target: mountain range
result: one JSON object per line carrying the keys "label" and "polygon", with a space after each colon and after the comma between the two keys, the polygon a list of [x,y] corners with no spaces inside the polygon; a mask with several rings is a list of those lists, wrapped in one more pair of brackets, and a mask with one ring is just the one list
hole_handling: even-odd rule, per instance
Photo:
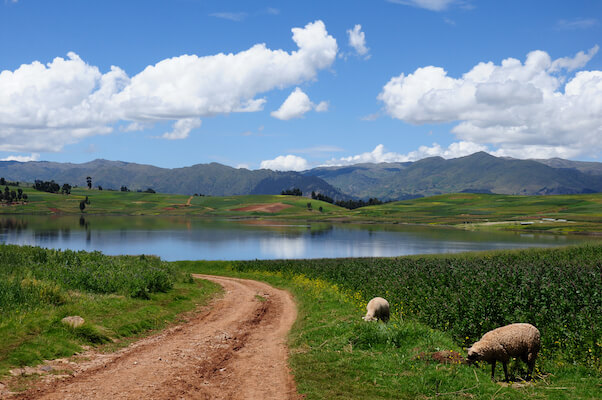
{"label": "mountain range", "polygon": [[472,192],[535,195],[588,193],[602,192],[602,163],[573,161],[560,159],[524,160],[496,157],[484,152],[479,152],[468,156],[452,159],[432,157],[413,162],[395,163],[362,164],[332,167],[320,167],[301,172],[282,172],[263,169],[258,170],[238,169],[216,163],[194,165],[189,167],[169,169],[147,165],[117,161],[97,160],[80,164],[32,161],[28,162],[0,161],[0,176],[12,181],[31,182],[37,180],[53,180],[60,184],[65,183],[82,186],[86,186],[86,177],[91,176],[94,187],[101,186],[106,189],[118,189],[125,185],[131,190],[144,190],[151,188],[159,192],[185,194],[201,194],[219,196],[251,194],[279,194],[282,190],[298,188],[307,193],[314,191],[338,200],[376,197],[382,200],[395,200],[455,192]]}

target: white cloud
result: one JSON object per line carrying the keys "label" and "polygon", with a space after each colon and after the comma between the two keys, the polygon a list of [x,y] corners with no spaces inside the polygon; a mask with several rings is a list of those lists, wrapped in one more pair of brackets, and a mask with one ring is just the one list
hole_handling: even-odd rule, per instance
{"label": "white cloud", "polygon": [[0,161],[16,161],[21,162],[38,161],[40,157],[40,153],[32,153],[31,155],[27,156],[9,156],[5,158],[0,159]]}
{"label": "white cloud", "polygon": [[584,29],[592,28],[598,24],[598,20],[594,18],[577,18],[570,20],[559,20],[557,24],[557,28],[565,30]]}
{"label": "white cloud", "polygon": [[232,21],[239,22],[243,20],[248,16],[245,12],[215,12],[217,13],[212,13],[208,15],[210,16],[228,20]]}
{"label": "white cloud", "polygon": [[553,61],[550,70],[554,72],[564,69],[568,71],[572,71],[576,69],[583,68],[597,53],[599,49],[599,45],[596,45],[586,53],[582,51],[578,52],[573,58],[569,57],[560,58]]}
{"label": "white cloud", "polygon": [[184,139],[188,137],[191,130],[195,129],[201,126],[202,121],[198,118],[188,118],[176,121],[173,126],[173,130],[171,132],[163,134],[161,137],[166,139],[173,140]]}
{"label": "white cloud", "polygon": [[329,160],[321,166],[337,166],[350,165],[364,163],[382,163],[403,162],[416,161],[425,158],[439,156],[447,159],[460,157],[472,154],[481,151],[487,151],[487,147],[473,143],[460,141],[450,144],[447,148],[443,148],[439,144],[435,143],[431,146],[420,146],[417,150],[404,154],[392,152],[387,152],[383,144],[377,145],[373,151],[367,152],[352,156]]}
{"label": "white cloud", "polygon": [[269,169],[277,171],[302,171],[311,168],[307,160],[301,157],[293,155],[287,155],[285,156],[279,156],[272,160],[265,160],[261,162],[260,167],[262,169]]}
{"label": "white cloud", "polygon": [[553,61],[548,54],[542,51],[534,51],[528,54],[524,63],[510,57],[497,66],[491,62],[478,64],[459,78],[449,77],[444,69],[432,66],[420,68],[410,74],[392,78],[384,87],[378,97],[385,105],[385,111],[392,117],[414,124],[438,123],[460,121],[451,131],[462,141],[494,146],[496,153],[521,158],[537,153],[537,157],[543,158],[557,156],[567,158],[583,155],[597,155],[602,149],[602,71],[581,71],[571,78],[561,74],[582,66],[599,51],[597,45],[586,53],[580,52],[573,58],[563,58]]}
{"label": "white cloud", "polygon": [[433,11],[442,11],[446,9],[451,5],[455,3],[459,3],[459,0],[386,0],[392,3],[406,5],[421,8],[427,9]]}
{"label": "white cloud", "polygon": [[361,31],[361,24],[356,24],[353,29],[347,30],[349,45],[354,48],[355,52],[360,56],[365,56],[367,60],[369,57],[368,53],[370,48],[366,47],[365,33]]}
{"label": "white cloud", "polygon": [[312,109],[318,112],[323,112],[328,110],[328,103],[323,101],[316,105],[308,97],[298,86],[287,98],[283,103],[278,110],[271,112],[272,117],[282,120],[288,120],[301,117],[306,113],[312,110]]}
{"label": "white cloud", "polygon": [[163,60],[130,78],[119,66],[101,74],[98,68],[85,63],[77,54],[70,52],[66,59],[58,57],[46,65],[38,62],[23,65],[14,71],[0,71],[0,151],[23,152],[60,151],[64,145],[95,135],[112,133],[114,124],[120,121],[131,123],[149,123],[168,120],[181,120],[237,112],[249,112],[261,110],[266,99],[256,97],[270,90],[296,85],[315,78],[319,70],[327,68],[334,62],[338,50],[336,40],[328,34],[323,21],[317,21],[300,28],[292,28],[292,38],[299,48],[291,52],[268,49],[265,44],[259,44],[235,54],[220,54],[208,56],[185,55]]}
{"label": "white cloud", "polygon": [[141,131],[148,127],[148,125],[138,122],[132,122],[125,126],[120,127],[120,131],[126,132],[130,132]]}

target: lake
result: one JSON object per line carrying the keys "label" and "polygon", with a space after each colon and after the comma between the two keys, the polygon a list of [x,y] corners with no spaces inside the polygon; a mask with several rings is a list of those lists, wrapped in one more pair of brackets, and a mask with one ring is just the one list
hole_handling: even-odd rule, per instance
{"label": "lake", "polygon": [[451,253],[482,250],[557,246],[581,243],[591,239],[582,237],[500,232],[474,232],[455,229],[405,225],[308,223],[247,220],[243,221],[218,220],[214,221],[182,217],[125,217],[93,216],[82,218],[75,216],[0,216],[0,243],[40,246],[50,248],[92,251],[97,250],[109,255],[128,254],[154,254],[168,261],[185,260],[235,260],[301,258],[380,257],[433,253]]}

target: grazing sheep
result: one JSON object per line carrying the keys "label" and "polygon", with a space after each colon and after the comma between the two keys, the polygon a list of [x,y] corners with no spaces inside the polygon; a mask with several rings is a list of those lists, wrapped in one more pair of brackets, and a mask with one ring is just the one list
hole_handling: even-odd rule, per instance
{"label": "grazing sheep", "polygon": [[517,357],[523,360],[528,366],[528,380],[532,375],[536,358],[540,349],[540,333],[538,329],[532,325],[525,323],[517,323],[498,328],[486,333],[479,341],[475,343],[468,350],[468,355],[467,360],[470,364],[476,361],[485,361],[492,364],[492,381],[494,376],[496,361],[502,361],[506,381],[508,381],[507,363],[511,357]]}
{"label": "grazing sheep", "polygon": [[389,305],[388,301],[383,298],[379,297],[375,297],[368,302],[367,307],[367,313],[362,319],[366,321],[374,321],[379,319],[384,322],[388,322],[390,313],[389,309]]}

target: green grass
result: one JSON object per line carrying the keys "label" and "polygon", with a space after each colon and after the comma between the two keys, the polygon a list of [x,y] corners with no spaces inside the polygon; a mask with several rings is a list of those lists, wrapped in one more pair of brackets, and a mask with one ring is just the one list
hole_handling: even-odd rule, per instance
{"label": "green grass", "polygon": [[[0,245],[0,376],[6,374],[10,368],[36,365],[48,359],[70,356],[80,351],[83,345],[103,346],[107,351],[126,344],[132,339],[164,327],[178,318],[183,313],[206,303],[220,288],[212,283],[192,280],[189,275],[154,257],[108,257],[97,252],[93,253],[49,250],[27,246],[23,247]],[[66,326],[60,322],[62,318],[70,315],[78,315],[84,318],[86,324],[75,329]]]}
{"label": "green grass", "polygon": [[[54,194],[38,191],[30,187],[20,186],[28,197],[28,202],[23,204],[19,203],[0,207],[0,214],[43,214],[80,215],[79,202],[88,196],[90,203],[84,211],[83,215],[151,215],[221,217],[237,218],[242,217],[266,217],[275,216],[292,218],[301,217],[310,218],[314,217],[320,218],[337,215],[345,210],[325,202],[295,196],[265,195],[232,196],[224,197],[198,196],[179,195],[175,194],[126,192],[79,188],[72,189],[71,195]],[[237,207],[281,203],[289,207],[277,212],[245,211],[236,211]],[[311,211],[307,206],[308,201],[313,204]],[[19,187],[10,187],[12,191]],[[322,212],[318,211],[319,207],[323,208]],[[190,198],[190,205],[186,204]]]}
{"label": "green grass", "polygon": [[301,274],[335,283],[351,293],[365,305],[371,297],[382,296],[389,301],[395,313],[414,318],[435,329],[446,331],[460,344],[467,346],[491,329],[516,322],[528,322],[538,327],[542,334],[543,357],[561,358],[566,363],[578,362],[602,373],[602,245],[586,245],[575,247],[548,249],[536,249],[443,255],[413,256],[390,258],[253,261],[235,263],[234,268],[241,271],[262,270],[295,275]]}
{"label": "green grass", "polygon": [[[516,230],[559,233],[602,232],[602,193],[594,194],[539,196],[525,196],[478,194],[448,194],[349,210],[327,203],[302,197],[274,195],[253,195],[220,197],[161,194],[90,190],[83,188],[75,188],[70,195],[51,194],[37,191],[29,187],[22,187],[29,198],[28,203],[0,207],[0,214],[80,215],[79,204],[87,195],[92,203],[86,207],[84,215],[133,215],[249,219],[298,219],[316,221],[323,221],[399,223],[449,225],[469,229]],[[247,206],[266,205],[280,203],[288,207],[275,212],[238,210]],[[536,222],[530,225],[520,225],[520,222]],[[555,221],[542,221],[543,218],[553,218]],[[312,208],[308,210],[307,203],[312,203]],[[560,219],[568,222],[556,221]]]}
{"label": "green grass", "polygon": [[[468,229],[483,228],[523,230],[553,231],[557,233],[587,231],[602,232],[602,194],[539,196],[525,196],[478,194],[447,194],[362,208],[352,212],[354,218],[373,220],[394,220],[407,223],[458,225]],[[564,219],[568,222],[542,221],[542,218]],[[520,226],[520,222],[535,221],[533,225]],[[501,225],[486,225],[494,222],[507,222]]]}
{"label": "green grass", "polygon": [[[568,363],[556,358],[542,357],[536,364],[538,376],[534,383],[519,387],[507,387],[491,381],[489,364],[473,367],[462,364],[441,364],[428,360],[428,355],[439,350],[452,350],[465,355],[465,350],[449,333],[431,328],[410,316],[394,315],[388,324],[363,322],[361,318],[365,311],[365,298],[359,293],[350,292],[342,285],[315,276],[311,277],[289,271],[275,271],[271,267],[263,268],[262,262],[254,263],[253,268],[241,268],[237,262],[176,262],[177,266],[185,271],[234,276],[261,280],[292,291],[298,306],[299,315],[289,338],[290,360],[298,391],[309,399],[422,399],[432,398],[523,399],[596,399],[600,390],[600,374],[584,365]],[[512,363],[510,367],[511,376],[518,377],[526,375],[524,364]],[[498,363],[496,378],[501,380],[503,373]]]}

